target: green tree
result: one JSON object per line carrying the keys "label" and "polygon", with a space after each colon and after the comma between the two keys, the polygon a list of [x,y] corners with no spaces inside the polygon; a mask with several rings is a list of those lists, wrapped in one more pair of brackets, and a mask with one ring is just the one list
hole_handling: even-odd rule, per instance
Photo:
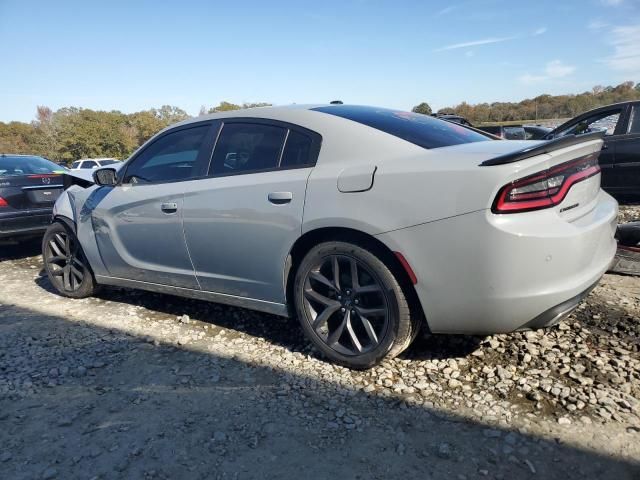
{"label": "green tree", "polygon": [[429,104],[425,102],[423,102],[413,107],[412,112],[426,115],[430,115],[432,114],[432,110]]}
{"label": "green tree", "polygon": [[221,101],[218,106],[210,108],[208,112],[209,113],[214,113],[228,111],[238,110],[242,108],[240,105],[237,105],[229,102],[223,101]]}
{"label": "green tree", "polygon": [[250,108],[270,106],[272,104],[263,102],[255,103],[244,103],[241,105],[235,104],[225,101],[221,101],[218,106],[210,108],[207,113],[213,113],[238,110]]}

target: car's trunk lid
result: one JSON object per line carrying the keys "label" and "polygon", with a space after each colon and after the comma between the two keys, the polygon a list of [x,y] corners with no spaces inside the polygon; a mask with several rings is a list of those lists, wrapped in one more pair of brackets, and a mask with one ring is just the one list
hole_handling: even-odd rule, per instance
{"label": "car's trunk lid", "polygon": [[29,174],[27,175],[20,175],[0,176],[0,195],[6,202],[11,207],[15,209],[25,209],[44,208],[51,207],[63,190],[62,174]]}

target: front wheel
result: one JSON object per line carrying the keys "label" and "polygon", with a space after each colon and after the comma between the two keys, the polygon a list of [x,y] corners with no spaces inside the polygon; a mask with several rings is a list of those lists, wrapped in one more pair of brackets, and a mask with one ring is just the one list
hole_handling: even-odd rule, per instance
{"label": "front wheel", "polygon": [[297,270],[294,287],[294,297],[296,312],[305,333],[315,346],[333,361],[351,368],[363,369],[374,366],[384,359],[396,356],[408,347],[418,327],[418,322],[412,317],[404,292],[388,266],[371,251],[351,243],[335,241],[320,244],[312,248],[306,255]]}
{"label": "front wheel", "polygon": [[76,235],[68,227],[61,223],[55,222],[48,227],[45,233],[42,244],[42,251],[44,266],[50,282],[61,295],[73,298],[83,298],[92,295],[97,290],[94,278]]}

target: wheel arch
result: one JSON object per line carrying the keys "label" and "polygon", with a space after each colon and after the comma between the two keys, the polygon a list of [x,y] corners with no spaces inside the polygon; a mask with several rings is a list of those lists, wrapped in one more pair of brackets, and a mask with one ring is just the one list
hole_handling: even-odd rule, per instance
{"label": "wheel arch", "polygon": [[52,220],[52,223],[55,222],[63,223],[64,224],[73,231],[74,234],[77,234],[77,231],[75,222],[71,219],[63,215],[55,215]]}
{"label": "wheel arch", "polygon": [[301,261],[309,250],[320,243],[327,241],[346,241],[367,249],[378,256],[387,266],[397,279],[407,298],[413,314],[418,315],[424,325],[428,328],[427,322],[419,299],[409,274],[393,251],[384,243],[372,235],[359,230],[345,227],[321,227],[307,232],[298,238],[290,250],[285,267],[284,278],[285,300],[291,317],[294,312],[293,303],[294,297],[293,286],[296,273]]}

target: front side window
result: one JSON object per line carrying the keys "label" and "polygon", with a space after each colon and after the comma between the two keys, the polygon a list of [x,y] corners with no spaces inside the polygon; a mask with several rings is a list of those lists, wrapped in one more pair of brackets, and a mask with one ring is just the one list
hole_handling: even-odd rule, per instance
{"label": "front side window", "polygon": [[628,130],[628,133],[633,133],[635,134],[640,133],[640,106],[637,105],[633,107]]}
{"label": "front side window", "polygon": [[79,168],[81,162],[80,161],[76,161],[72,163],[71,167],[72,169],[76,169]]}
{"label": "front side window", "polygon": [[481,141],[488,141],[492,138],[455,123],[435,118],[430,116],[408,112],[371,107],[343,105],[329,105],[331,106],[313,108],[312,110],[333,115],[366,125],[427,149],[436,148]]}
{"label": "front side window", "polygon": [[196,161],[201,147],[209,130],[209,126],[205,125],[171,132],[162,136],[142,151],[132,162],[125,172],[123,183],[158,183],[185,180],[195,177]]}
{"label": "front side window", "polygon": [[615,110],[600,113],[587,118],[573,125],[561,132],[559,136],[571,134],[577,135],[599,131],[605,131],[605,135],[613,135],[620,117],[621,110]]}
{"label": "front side window", "polygon": [[92,169],[98,166],[97,162],[93,161],[83,161],[81,167],[81,169]]}
{"label": "front side window", "polygon": [[224,125],[217,141],[211,162],[213,176],[228,175],[268,170],[278,167],[287,129],[273,125],[245,123],[229,123]]}

